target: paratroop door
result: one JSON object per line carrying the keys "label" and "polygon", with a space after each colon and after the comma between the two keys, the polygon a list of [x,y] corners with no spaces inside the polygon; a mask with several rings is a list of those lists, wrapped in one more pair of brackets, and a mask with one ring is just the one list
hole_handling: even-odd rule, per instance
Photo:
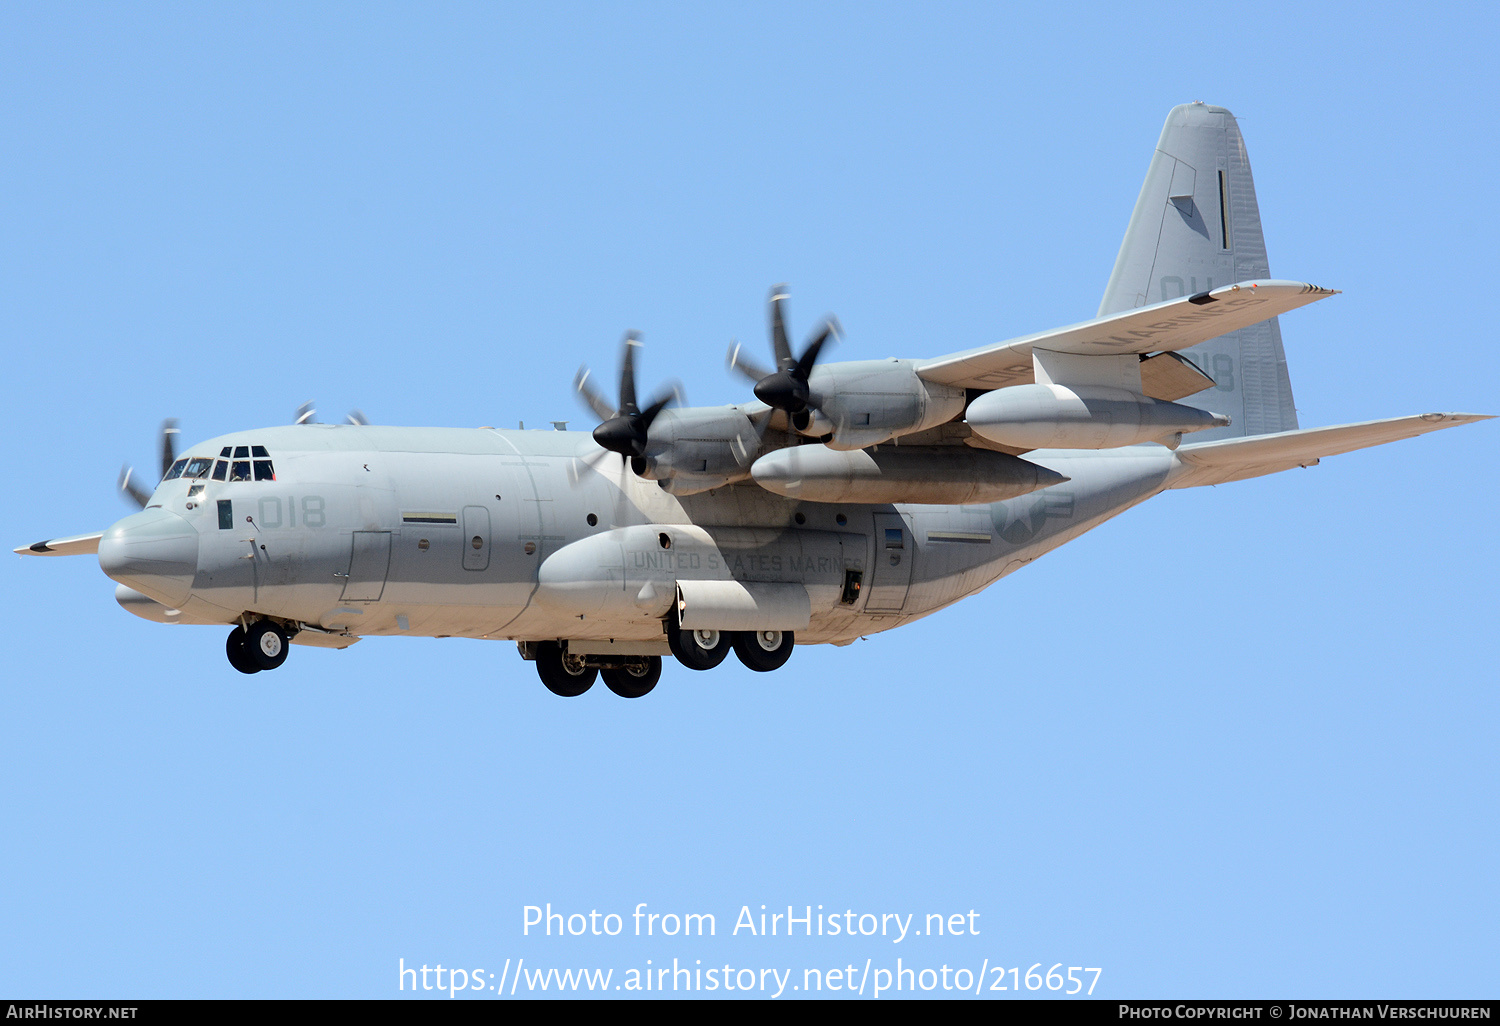
{"label": "paratroop door", "polygon": [[875,550],[871,569],[869,595],[864,608],[868,612],[899,612],[904,605],[910,582],[913,552],[911,535],[902,516],[896,513],[875,513]]}
{"label": "paratroop door", "polygon": [[345,601],[378,601],[383,592],[390,562],[391,532],[353,532],[351,557],[347,577],[341,599]]}

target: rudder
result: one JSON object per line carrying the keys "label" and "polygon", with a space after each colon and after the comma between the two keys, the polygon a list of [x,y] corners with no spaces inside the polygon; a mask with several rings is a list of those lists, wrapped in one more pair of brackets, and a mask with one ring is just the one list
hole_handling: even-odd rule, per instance
{"label": "rudder", "polygon": [[[1270,277],[1253,179],[1243,139],[1234,116],[1225,108],[1196,103],[1177,106],[1168,115],[1099,310],[1101,316],[1237,282]],[[1295,430],[1298,426],[1278,320],[1274,318],[1200,344],[1182,352],[1217,382],[1215,387],[1177,401],[1232,416],[1232,425],[1194,434],[1193,442]]]}

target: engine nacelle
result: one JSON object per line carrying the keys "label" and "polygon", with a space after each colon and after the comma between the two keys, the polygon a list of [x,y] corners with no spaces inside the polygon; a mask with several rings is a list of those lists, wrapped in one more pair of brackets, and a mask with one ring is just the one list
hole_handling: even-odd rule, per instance
{"label": "engine nacelle", "polygon": [[1069,480],[1054,471],[1012,455],[960,445],[936,447],[889,446],[877,450],[839,451],[820,445],[803,445],[776,451],[758,459],[752,468],[752,476],[763,488],[778,494],[811,502],[964,504],[997,502]]}
{"label": "engine nacelle", "polygon": [[632,460],[632,468],[639,476],[660,482],[664,490],[677,495],[694,494],[747,478],[762,444],[761,436],[745,411],[739,406],[685,408],[664,411],[650,426],[646,456]]}
{"label": "engine nacelle", "polygon": [[883,443],[891,438],[932,428],[957,418],[963,411],[966,393],[962,388],[925,381],[916,374],[914,361],[892,359],[880,361],[858,361],[818,365],[808,379],[816,412],[806,428],[797,427],[805,436],[821,438],[831,433],[827,444],[834,450],[852,451]]}
{"label": "engine nacelle", "polygon": [[1100,386],[1069,386],[1039,383],[1002,388],[982,395],[969,405],[965,418],[974,433],[998,444],[1027,450],[1049,448],[1080,449],[1105,449],[1154,441],[1175,449],[1183,434],[1228,425],[1229,417],[1180,404],[1152,399],[1127,390]]}

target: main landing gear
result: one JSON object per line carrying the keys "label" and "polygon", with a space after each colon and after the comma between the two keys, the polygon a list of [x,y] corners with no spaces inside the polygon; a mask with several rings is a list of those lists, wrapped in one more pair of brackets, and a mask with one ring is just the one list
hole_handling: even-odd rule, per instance
{"label": "main landing gear", "polygon": [[[599,678],[611,692],[623,698],[641,698],[654,689],[662,673],[662,658],[657,656],[595,656],[570,653],[565,643],[556,641],[522,642],[522,656],[534,661],[540,678],[547,689],[560,697],[577,697],[588,691]],[[770,672],[786,664],[796,640],[792,631],[763,631],[729,632],[677,629],[668,631],[669,648],[680,663],[694,670],[709,670],[721,664],[732,649],[746,667],[757,672]]]}
{"label": "main landing gear", "polygon": [[535,642],[532,651],[539,676],[549,691],[562,697],[577,697],[588,691],[598,677],[602,677],[606,686],[615,694],[625,698],[642,698],[653,689],[660,678],[662,667],[661,658],[654,656],[639,656],[615,657],[617,661],[604,664],[567,651],[563,645],[555,641]]}
{"label": "main landing gear", "polygon": [[242,673],[250,674],[279,667],[285,662],[288,652],[289,636],[279,624],[269,619],[261,619],[250,625],[249,630],[237,625],[230,633],[226,641],[226,653],[231,666]]}
{"label": "main landing gear", "polygon": [[757,672],[768,672],[780,668],[790,657],[794,643],[794,634],[790,631],[764,631],[730,632],[707,629],[687,630],[678,627],[675,612],[666,627],[667,639],[673,655],[686,667],[696,670],[710,670],[724,661],[731,648],[746,667]]}

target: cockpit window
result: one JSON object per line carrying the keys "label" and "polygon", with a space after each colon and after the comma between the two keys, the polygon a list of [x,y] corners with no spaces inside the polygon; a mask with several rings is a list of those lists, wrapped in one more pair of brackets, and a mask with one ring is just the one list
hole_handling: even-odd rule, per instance
{"label": "cockpit window", "polygon": [[224,446],[217,457],[184,457],[174,462],[164,477],[163,481],[180,478],[192,480],[210,479],[221,482],[276,481],[274,467],[266,447],[259,445]]}

